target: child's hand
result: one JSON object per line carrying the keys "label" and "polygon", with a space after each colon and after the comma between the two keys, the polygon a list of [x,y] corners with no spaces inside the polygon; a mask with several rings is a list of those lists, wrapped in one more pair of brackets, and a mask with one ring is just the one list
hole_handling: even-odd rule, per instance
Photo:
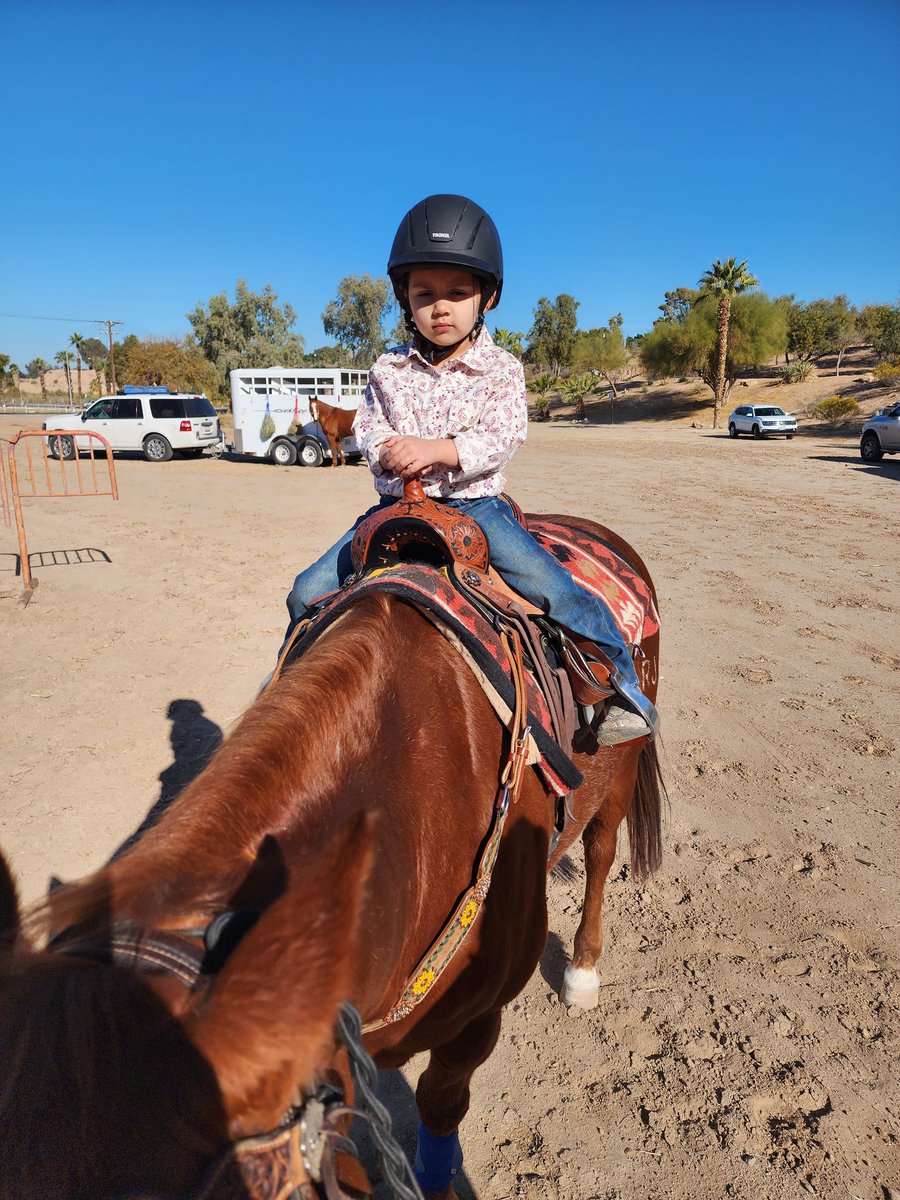
{"label": "child's hand", "polygon": [[413,436],[406,435],[390,437],[382,446],[379,453],[380,465],[405,480],[416,478],[421,472],[436,464],[454,468],[460,465],[453,439],[425,439]]}

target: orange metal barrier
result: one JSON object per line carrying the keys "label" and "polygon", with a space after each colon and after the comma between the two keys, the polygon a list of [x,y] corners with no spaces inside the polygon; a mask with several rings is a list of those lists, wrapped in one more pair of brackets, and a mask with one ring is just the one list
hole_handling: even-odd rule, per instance
{"label": "orange metal barrier", "polygon": [[[20,563],[24,587],[22,602],[28,604],[38,581],[32,577],[21,503],[22,498],[52,498],[108,495],[118,501],[118,494],[112,450],[107,440],[95,431],[80,430],[22,431],[6,441],[5,455],[0,456],[0,487],[2,491],[5,524],[10,524],[6,482],[2,466],[4,456],[8,466],[10,495],[18,533]],[[96,458],[95,449],[106,451],[105,472],[102,461]],[[24,447],[24,462],[17,463],[16,452],[19,446]],[[78,441],[88,440],[87,449],[77,450]],[[31,451],[35,440],[40,448],[40,455]],[[24,469],[20,480],[19,465]]]}

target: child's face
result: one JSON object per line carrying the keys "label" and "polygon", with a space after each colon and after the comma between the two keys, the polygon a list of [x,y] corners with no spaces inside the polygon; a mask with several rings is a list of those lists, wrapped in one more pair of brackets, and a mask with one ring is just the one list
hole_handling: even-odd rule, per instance
{"label": "child's face", "polygon": [[[467,337],[478,318],[481,299],[481,287],[479,281],[469,273],[449,267],[430,267],[411,270],[408,281],[408,299],[415,324],[422,335],[436,345],[449,347]],[[468,347],[464,343],[453,352],[453,356],[463,353]]]}

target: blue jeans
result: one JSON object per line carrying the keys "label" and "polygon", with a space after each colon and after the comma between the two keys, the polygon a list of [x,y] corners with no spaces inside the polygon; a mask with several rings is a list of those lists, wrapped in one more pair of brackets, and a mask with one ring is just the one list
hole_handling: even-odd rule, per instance
{"label": "blue jeans", "polygon": [[[554,620],[573,632],[598,644],[619,669],[627,681],[640,689],[631,655],[607,606],[599,599],[578,585],[567,570],[518,522],[508,504],[496,496],[475,499],[448,500],[443,502],[467,513],[480,525],[488,541],[491,562],[511,587]],[[317,561],[297,576],[287,600],[292,625],[303,617],[313,601],[325,593],[336,590],[353,571],[350,555],[350,544],[356,529],[365,518],[392,499],[386,498],[366,513]]]}

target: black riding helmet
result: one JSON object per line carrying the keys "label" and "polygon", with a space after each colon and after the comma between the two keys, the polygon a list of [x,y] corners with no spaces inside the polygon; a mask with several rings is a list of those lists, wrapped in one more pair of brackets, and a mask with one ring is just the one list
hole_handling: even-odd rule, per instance
{"label": "black riding helmet", "polygon": [[461,195],[440,194],[429,197],[415,205],[403,219],[395,237],[389,259],[388,270],[398,302],[405,304],[403,282],[412,268],[427,266],[456,266],[492,284],[489,294],[495,291],[499,302],[503,281],[503,259],[499,234],[491,217],[477,204]]}
{"label": "black riding helmet", "polygon": [[496,293],[495,307],[500,297],[503,281],[503,259],[499,234],[489,214],[477,204],[463,196],[438,193],[418,203],[406,214],[395,236],[388,263],[388,272],[395,294],[409,326],[414,329],[407,293],[406,282],[410,271],[416,267],[439,266],[458,267],[482,281],[482,297],[478,321],[468,337],[482,326],[486,303]]}

